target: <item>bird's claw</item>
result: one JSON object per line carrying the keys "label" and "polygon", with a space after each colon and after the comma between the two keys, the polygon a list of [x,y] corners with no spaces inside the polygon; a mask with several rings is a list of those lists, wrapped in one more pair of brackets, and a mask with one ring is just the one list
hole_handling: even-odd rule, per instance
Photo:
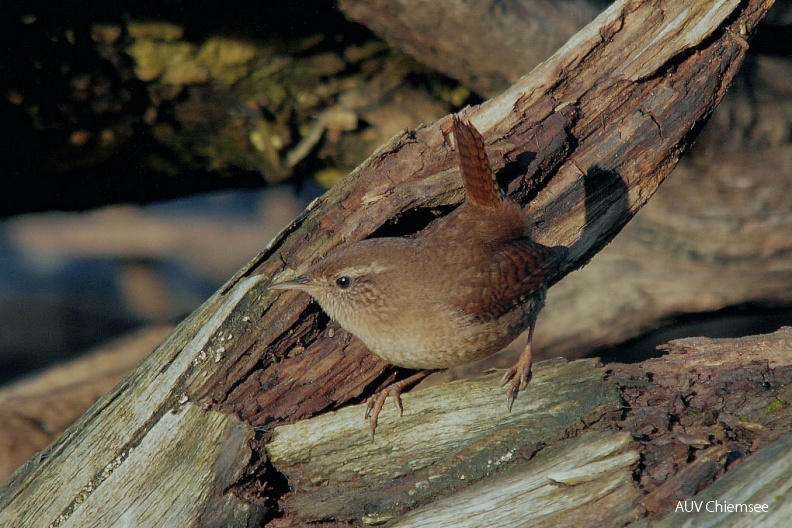
{"label": "bird's claw", "polygon": [[511,412],[513,404],[520,390],[525,388],[531,379],[532,375],[532,339],[534,326],[530,326],[528,341],[523,351],[520,355],[517,362],[503,375],[501,386],[509,384],[509,388],[507,396],[507,407],[509,412]]}
{"label": "bird's claw", "polygon": [[370,436],[373,442],[375,432],[378,422],[378,416],[383,407],[386,400],[389,396],[393,398],[396,406],[400,413],[400,417],[403,416],[403,405],[400,397],[403,391],[415,385],[434,371],[432,370],[422,370],[405,379],[392,384],[368,398],[364,417],[369,420],[369,426]]}
{"label": "bird's claw", "polygon": [[403,416],[403,407],[401,399],[401,393],[404,388],[397,383],[389,386],[368,398],[364,418],[369,419],[369,424],[370,436],[373,441],[374,435],[378,422],[378,417],[383,407],[385,402],[389,396],[393,398],[396,406],[400,413],[400,417]]}
{"label": "bird's claw", "polygon": [[510,368],[504,375],[502,379],[501,386],[509,385],[507,396],[507,408],[510,413],[514,403],[520,390],[525,389],[531,378],[531,365],[529,364],[526,366],[519,363]]}

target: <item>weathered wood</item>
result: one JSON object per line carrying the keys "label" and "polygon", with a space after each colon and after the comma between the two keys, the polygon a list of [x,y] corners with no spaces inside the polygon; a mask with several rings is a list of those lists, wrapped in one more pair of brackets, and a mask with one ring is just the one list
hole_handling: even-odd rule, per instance
{"label": "weathered wood", "polygon": [[362,427],[364,405],[350,407],[309,420],[276,428],[267,449],[274,467],[289,478],[294,494],[287,501],[287,509],[304,521],[332,519],[354,521],[366,516],[377,518],[392,517],[426,503],[457,488],[489,477],[515,465],[523,466],[531,454],[529,446],[541,446],[571,435],[585,424],[596,422],[608,414],[619,414],[620,404],[616,387],[605,382],[603,369],[597,368],[595,359],[569,363],[562,359],[536,364],[533,380],[508,413],[500,385],[501,371],[470,382],[445,384],[403,396],[405,412],[403,417],[387,407],[382,413],[376,437],[371,441],[366,428]]}
{"label": "weathered wood", "polygon": [[552,288],[534,340],[538,353],[578,357],[599,346],[611,346],[663,325],[679,315],[700,313],[748,304],[770,308],[792,305],[792,237],[786,235],[792,231],[792,142],[781,133],[792,119],[792,60],[767,57],[754,58],[739,83],[751,89],[730,91],[692,148],[657,193],[617,238],[583,269]]}
{"label": "weathered wood", "polygon": [[54,440],[72,423],[103,395],[113,388],[143,357],[157,346],[174,328],[167,326],[158,326],[125,336],[66,364],[57,366],[8,386],[0,389],[0,481],[4,480],[23,463]]}
{"label": "weathered wood", "polygon": [[[153,353],[44,452],[15,473],[0,491],[0,523],[23,527],[51,522],[60,526],[80,526],[103,519],[121,519],[142,526],[159,526],[162,521],[147,514],[158,490],[167,494],[153,511],[185,512],[184,525],[196,525],[195,511],[210,511],[213,523],[236,527],[257,522],[268,513],[277,474],[263,466],[264,453],[246,428],[239,434],[237,415],[266,431],[276,425],[294,422],[361,397],[400,373],[376,359],[300,296],[265,291],[272,278],[284,276],[285,262],[299,269],[337,245],[369,236],[395,217],[390,234],[409,234],[427,220],[415,211],[456,204],[461,198],[454,152],[447,138],[449,118],[394,138],[337,187],[315,203],[259,256],[185,321]],[[605,245],[649,198],[680,157],[724,93],[746,53],[741,35],[749,36],[771,2],[658,2],[617,2],[548,61],[497,98],[467,112],[472,122],[482,131],[500,177],[538,227],[540,243],[569,246],[571,259],[557,274],[556,280],[584,263]],[[188,453],[201,454],[194,463],[212,475],[191,481],[188,491],[172,487],[166,492],[155,476],[168,474],[169,465],[185,462],[174,455],[176,445],[189,446]],[[139,474],[135,493],[117,483]],[[130,497],[119,500],[120,489]]]}
{"label": "weathered wood", "polygon": [[[673,509],[671,514],[659,521],[653,522],[641,521],[628,525],[635,528],[651,527],[658,528],[713,528],[717,527],[746,528],[760,526],[764,528],[785,528],[792,517],[792,502],[789,498],[792,494],[792,435],[787,435],[741,464],[713,485]],[[734,509],[750,505],[761,510]],[[693,511],[697,503],[700,510]]]}
{"label": "weathered wood", "polygon": [[677,340],[663,346],[668,354],[639,364],[611,366],[613,381],[623,387],[622,396],[629,409],[620,427],[632,432],[641,444],[646,466],[636,480],[648,494],[642,505],[650,512],[660,512],[691,496],[728,470],[733,464],[785,435],[792,434],[792,388],[792,328],[785,327],[774,333],[735,339],[692,338]]}
{"label": "weathered wood", "polygon": [[[781,513],[789,510],[789,500],[773,491],[789,487],[792,476],[792,466],[787,456],[779,456],[778,445],[787,445],[792,433],[792,328],[786,327],[771,334],[732,339],[689,338],[673,341],[663,347],[669,355],[632,365],[612,365],[612,380],[622,387],[622,396],[629,409],[618,428],[629,431],[641,445],[643,469],[635,475],[636,481],[647,495],[635,506],[656,519],[676,511],[679,501],[689,501],[699,496],[731,502],[759,502],[767,504],[767,512],[760,516],[737,514],[718,516],[718,526],[785,526],[788,518]],[[774,470],[759,477],[753,472],[731,475],[760,454],[759,467],[766,467],[768,456],[777,460]],[[685,526],[698,526],[699,517],[685,519]],[[729,484],[718,484],[725,478]]]}
{"label": "weathered wood", "polygon": [[407,514],[391,526],[398,527],[414,527],[452,526],[467,527],[494,526],[525,526],[551,528],[562,526],[590,527],[618,525],[625,521],[628,507],[639,493],[633,485],[631,474],[640,457],[629,434],[610,432],[588,432],[576,438],[562,441],[541,452],[519,471],[512,471],[478,483],[455,494]]}
{"label": "weathered wood", "polygon": [[[233,416],[216,413],[208,413],[192,402],[186,402],[159,418],[137,445],[130,445],[106,464],[98,474],[91,476],[63,512],[51,522],[56,526],[75,526],[100,528],[111,526],[205,526],[216,523],[220,526],[236,526],[229,520],[239,516],[248,517],[245,526],[262,521],[263,514],[252,505],[240,504],[237,498],[223,492],[246,475],[252,454],[251,443],[256,433]],[[184,440],[202,438],[200,442]],[[191,500],[183,500],[183,493]],[[205,446],[216,446],[208,451]],[[93,492],[101,487],[101,493]],[[180,434],[173,434],[177,428]]]}
{"label": "weathered wood", "polygon": [[[404,395],[405,414],[400,420],[395,412],[384,413],[376,441],[370,442],[361,426],[363,405],[276,428],[267,447],[273,465],[289,479],[292,491],[282,502],[293,524],[331,519],[355,525],[391,520],[394,526],[475,526],[486,525],[587,526],[618,525],[673,513],[679,501],[689,501],[720,477],[729,479],[724,496],[701,493],[712,500],[766,503],[766,516],[750,517],[756,525],[777,526],[790,505],[783,492],[792,484],[792,462],[778,450],[792,438],[792,327],[771,334],[734,339],[693,338],[674,341],[665,346],[670,354],[635,365],[610,364],[607,378],[593,360],[552,360],[538,364],[536,376],[509,415],[504,410],[496,372],[476,380],[450,383]],[[760,478],[755,470],[732,477],[732,470],[749,463],[766,449],[778,459],[773,471]],[[720,526],[741,525],[742,517],[719,518]],[[577,435],[575,440],[559,443],[559,439]],[[758,463],[765,468],[766,455]]]}
{"label": "weathered wood", "polygon": [[[498,127],[508,127],[502,140],[491,148],[512,163],[502,175],[521,167],[535,178],[512,180],[510,186],[516,199],[536,196],[526,209],[538,225],[541,243],[571,246],[572,256],[568,270],[589,258],[653,191],[676,159],[696,118],[685,126],[675,116],[665,123],[660,107],[671,113],[703,104],[694,100],[708,89],[673,84],[672,77],[657,76],[650,81],[630,83],[620,76],[623,92],[614,86],[603,88],[615,68],[625,69],[623,64],[599,63],[599,69],[584,60],[588,72],[562,82],[565,60],[576,62],[581,55],[594,62],[599,53],[583,53],[575,46],[600,45],[600,33],[592,30],[568,48],[501,97],[472,112],[473,118],[508,114]],[[441,123],[395,139],[360,168],[357,179],[344,182],[322,207],[336,203],[336,210],[320,219],[313,210],[298,222],[305,228],[317,227],[310,247],[293,245],[294,238],[286,238],[273,248],[283,260],[298,268],[326,250],[316,249],[320,245],[360,239],[380,227],[389,215],[401,216],[401,222],[391,232],[408,233],[416,220],[411,211],[418,207],[433,207],[455,199],[458,186],[447,179],[454,172]],[[329,345],[325,333],[318,336],[305,353],[280,362],[278,371],[261,369],[248,376],[239,370],[225,374],[229,379],[210,382],[219,404],[259,423],[273,417],[301,415],[294,403],[303,400],[306,415],[343,398],[357,396],[374,378],[355,377],[347,392],[336,380],[349,379],[360,361],[367,362],[363,370],[370,373],[370,357],[355,339],[345,342],[345,355],[323,360]],[[689,72],[699,83],[708,78],[721,87],[722,73],[706,74],[699,69],[703,54],[688,55]],[[552,85],[556,101],[577,100],[591,112],[580,113],[570,105],[557,106],[543,94]],[[322,379],[313,362],[333,363],[332,374]],[[308,330],[302,324],[288,342],[313,340],[313,335],[298,335]],[[306,375],[314,384],[279,384],[278,379],[302,380]],[[607,150],[642,149],[642,153],[633,163],[632,154]],[[247,396],[263,386],[276,388],[253,398]],[[723,41],[737,53],[745,51],[729,38]],[[642,125],[628,133],[623,119]],[[572,144],[576,146],[568,161],[559,165]],[[364,189],[362,181],[375,175],[377,179]],[[641,38],[651,34],[644,20],[636,25],[646,29]],[[517,123],[527,120],[535,124],[523,130]],[[520,89],[533,94],[533,99],[522,99]],[[662,124],[661,144],[655,144],[660,132],[655,123]],[[607,25],[609,19],[613,14],[602,17],[598,23]],[[387,207],[391,213],[380,215],[379,206]],[[406,162],[410,159],[421,160],[418,166]],[[527,115],[520,117],[521,109],[531,108]],[[222,386],[234,387],[224,396]],[[610,105],[617,109],[615,115],[605,108]],[[262,347],[272,344],[268,339],[258,344]],[[552,177],[540,184],[545,172]],[[588,85],[583,80],[596,73]],[[329,332],[340,333],[332,324]],[[724,50],[718,48],[717,55],[722,58]],[[619,45],[617,41],[605,41],[609,45]],[[723,16],[722,6],[714,12]],[[631,111],[622,104],[629,100]],[[487,120],[476,125],[486,128]],[[648,4],[645,9],[657,15]],[[649,117],[648,108],[657,114]]]}

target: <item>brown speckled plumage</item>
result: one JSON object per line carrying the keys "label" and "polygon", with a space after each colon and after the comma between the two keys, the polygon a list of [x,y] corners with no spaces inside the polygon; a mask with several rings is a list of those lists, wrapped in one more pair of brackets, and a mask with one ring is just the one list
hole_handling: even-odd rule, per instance
{"label": "brown speckled plumage", "polygon": [[[460,170],[466,192],[466,201],[446,217],[437,220],[412,238],[383,238],[364,240],[339,249],[315,264],[299,278],[272,287],[301,289],[311,294],[328,314],[369,347],[371,351],[394,365],[414,369],[440,369],[470,362],[497,352],[533,325],[544,302],[547,281],[552,270],[563,256],[563,250],[540,245],[530,240],[531,230],[518,205],[502,195],[489,164],[481,136],[470,124],[455,115],[453,128],[460,159]],[[503,378],[510,383],[509,408],[521,385],[528,382],[530,374],[530,341],[519,362]],[[404,383],[375,397],[370,404],[372,435],[378,413],[386,396],[398,397]]]}

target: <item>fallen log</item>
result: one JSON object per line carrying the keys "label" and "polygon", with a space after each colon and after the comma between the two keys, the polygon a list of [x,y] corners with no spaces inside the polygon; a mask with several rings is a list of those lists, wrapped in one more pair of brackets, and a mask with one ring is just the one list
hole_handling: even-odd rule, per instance
{"label": "fallen log", "polygon": [[678,503],[716,500],[731,504],[765,504],[763,511],[709,511],[719,527],[740,525],[785,526],[792,503],[785,499],[792,484],[792,460],[788,452],[792,436],[792,347],[792,327],[771,334],[734,339],[689,338],[664,345],[668,355],[636,364],[597,365],[597,360],[548,360],[537,365],[535,377],[510,414],[506,412],[497,383],[500,372],[420,390],[404,395],[405,415],[384,412],[377,438],[372,443],[361,426],[363,404],[275,429],[267,448],[275,468],[288,477],[292,490],[283,500],[293,525],[332,520],[354,525],[393,522],[392,526],[624,526],[667,517],[662,525],[700,520],[707,510],[694,518],[678,512]]}
{"label": "fallen log", "polygon": [[[149,356],[56,441],[15,473],[0,491],[0,523],[18,526],[101,526],[122,522],[139,526],[198,525],[248,526],[279,515],[287,523],[291,514],[277,511],[276,500],[286,491],[284,478],[269,465],[265,446],[271,430],[359,399],[405,373],[375,358],[298,294],[277,296],[265,289],[271,280],[282,277],[287,266],[302,267],[338,245],[376,234],[410,234],[462,199],[454,152],[447,138],[449,117],[396,137],[304,213],[257,257],[184,322]],[[556,273],[555,281],[583,264],[616,235],[673,168],[727,89],[744,57],[747,38],[772,2],[700,2],[681,6],[674,2],[618,2],[570,40],[554,57],[499,96],[466,113],[483,135],[501,180],[539,229],[538,242],[569,247],[571,260]]]}

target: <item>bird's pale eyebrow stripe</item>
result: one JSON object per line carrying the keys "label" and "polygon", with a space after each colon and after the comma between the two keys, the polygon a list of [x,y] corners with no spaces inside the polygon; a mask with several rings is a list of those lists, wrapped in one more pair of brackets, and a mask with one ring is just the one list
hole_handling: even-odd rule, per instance
{"label": "bird's pale eyebrow stripe", "polygon": [[369,274],[376,274],[383,273],[390,268],[376,261],[366,265],[350,267],[345,268],[338,272],[338,276],[343,276],[347,275],[352,276],[357,276]]}

